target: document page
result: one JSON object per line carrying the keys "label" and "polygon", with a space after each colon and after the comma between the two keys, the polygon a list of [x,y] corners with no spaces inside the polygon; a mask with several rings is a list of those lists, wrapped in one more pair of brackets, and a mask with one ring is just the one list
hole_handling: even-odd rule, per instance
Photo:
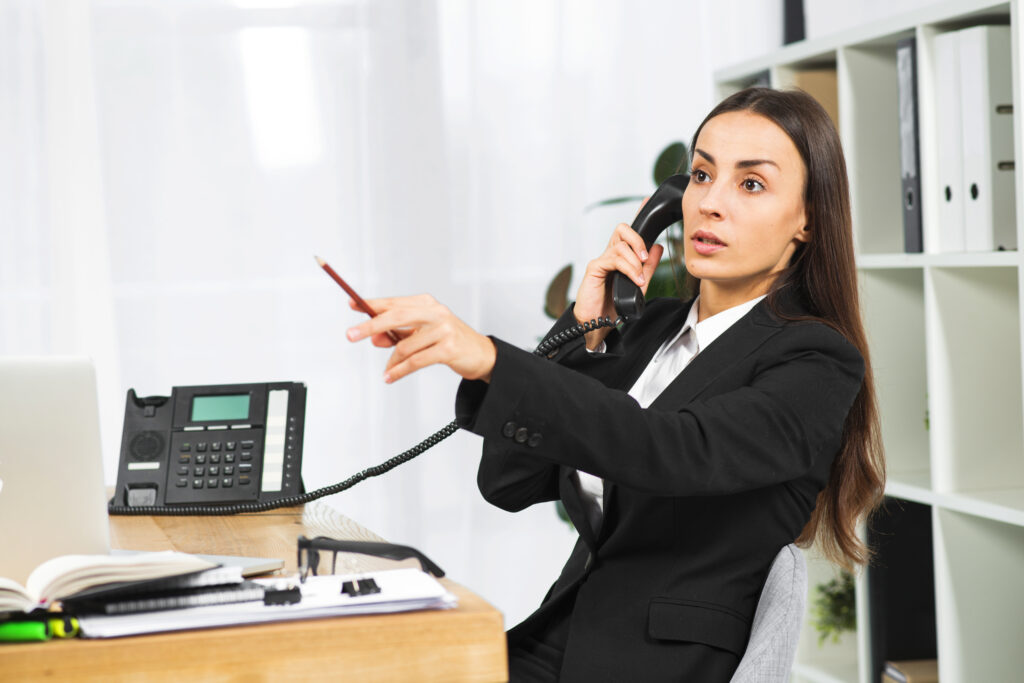
{"label": "document page", "polygon": [[[82,637],[101,638],[232,625],[350,615],[373,614],[429,609],[448,609],[456,606],[458,600],[434,578],[416,568],[403,568],[394,570],[375,572],[371,574],[312,576],[299,586],[302,598],[298,603],[279,605],[266,605],[261,601],[119,615],[80,615],[79,620]],[[350,596],[342,590],[344,582],[372,578],[380,589],[380,593]],[[280,586],[282,578],[253,580],[270,588]]]}

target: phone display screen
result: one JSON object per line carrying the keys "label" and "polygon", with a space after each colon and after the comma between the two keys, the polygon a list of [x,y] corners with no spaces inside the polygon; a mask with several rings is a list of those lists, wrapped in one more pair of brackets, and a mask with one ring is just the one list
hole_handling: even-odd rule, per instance
{"label": "phone display screen", "polygon": [[249,394],[232,394],[234,395],[194,396],[192,404],[191,421],[214,421],[247,419],[249,415],[250,398]]}

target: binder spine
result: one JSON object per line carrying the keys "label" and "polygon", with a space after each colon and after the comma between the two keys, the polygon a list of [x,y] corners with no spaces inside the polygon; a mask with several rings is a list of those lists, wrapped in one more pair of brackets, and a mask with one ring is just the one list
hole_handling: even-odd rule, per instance
{"label": "binder spine", "polygon": [[963,112],[962,146],[964,161],[964,177],[961,193],[964,198],[966,245],[967,251],[988,251],[1017,248],[1014,192],[1012,106],[1011,41],[1009,26],[977,26],[960,31],[961,89]]}
{"label": "binder spine", "polygon": [[963,185],[962,127],[961,122],[962,112],[960,86],[959,31],[936,35],[934,42],[936,117],[938,162],[937,166],[939,190],[938,227],[938,243],[933,251],[942,252],[965,252]]}
{"label": "binder spine", "polygon": [[904,246],[906,253],[919,253],[924,251],[922,224],[918,115],[917,88],[917,66],[916,43],[914,38],[901,40],[897,47],[897,63],[902,200],[903,210]]}

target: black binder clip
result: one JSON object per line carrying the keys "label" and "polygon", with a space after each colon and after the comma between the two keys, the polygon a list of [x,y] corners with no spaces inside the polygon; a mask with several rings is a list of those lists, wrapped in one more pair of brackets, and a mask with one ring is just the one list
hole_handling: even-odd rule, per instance
{"label": "black binder clip", "polygon": [[301,602],[301,592],[299,586],[292,584],[285,584],[280,586],[266,587],[264,594],[264,605],[282,605],[295,604]]}
{"label": "black binder clip", "polygon": [[367,577],[359,580],[354,579],[343,582],[340,592],[353,597],[376,594],[381,592],[380,588],[372,577]]}

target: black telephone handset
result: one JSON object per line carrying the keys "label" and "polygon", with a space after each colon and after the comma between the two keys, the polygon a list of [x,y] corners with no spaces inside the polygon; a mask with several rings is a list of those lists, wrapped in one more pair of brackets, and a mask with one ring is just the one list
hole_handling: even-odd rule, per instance
{"label": "black telephone handset", "polygon": [[[644,240],[648,252],[660,234],[671,225],[682,219],[682,198],[689,181],[690,175],[678,174],[670,177],[661,184],[639,212],[633,222],[632,227]],[[612,290],[615,309],[620,318],[636,318],[643,314],[645,300],[640,288],[622,273],[617,272],[612,274]]]}
{"label": "black telephone handset", "polygon": [[[337,483],[306,493],[303,489],[300,473],[306,390],[301,382],[173,388],[171,397],[138,397],[132,389],[128,392],[117,489],[107,508],[111,514],[148,515],[215,515],[255,512],[298,505],[341,492],[368,478],[378,476],[411,459],[458,431],[455,420],[408,450]],[[679,173],[662,182],[631,224],[644,240],[649,251],[663,230],[682,219],[682,197],[690,177]],[[642,314],[645,300],[639,288],[620,272],[612,275],[613,297],[618,319],[603,318],[566,328],[543,340],[533,353],[551,358],[556,348],[599,327],[611,327]]]}

